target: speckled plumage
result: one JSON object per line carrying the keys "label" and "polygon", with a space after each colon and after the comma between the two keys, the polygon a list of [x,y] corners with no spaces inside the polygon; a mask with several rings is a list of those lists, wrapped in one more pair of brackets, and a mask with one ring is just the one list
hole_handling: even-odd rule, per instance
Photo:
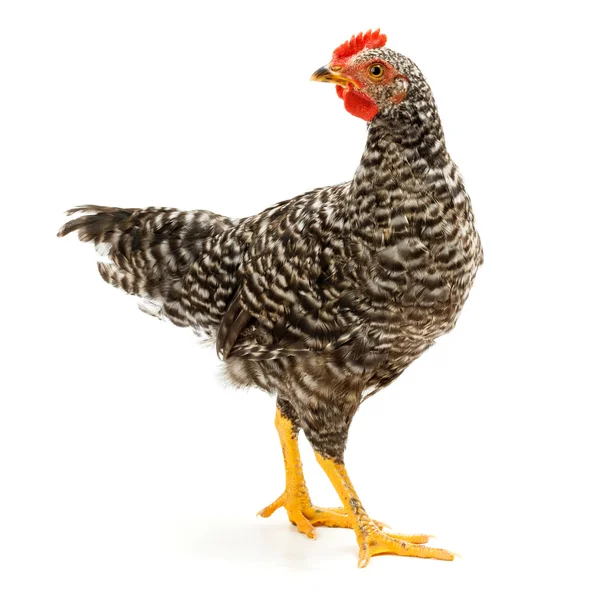
{"label": "speckled plumage", "polygon": [[248,218],[234,220],[202,210],[186,212],[163,208],[127,209],[87,206],[72,210],[93,213],[72,220],[61,229],[59,236],[77,230],[81,240],[94,242],[107,256],[109,263],[99,263],[100,274],[109,283],[143,299],[147,312],[205,334],[215,342],[229,380],[240,386],[255,386],[276,395],[281,412],[305,433],[315,450],[324,456],[342,461],[349,425],[361,401],[393,381],[441,335],[453,328],[483,257],[469,199],[459,173],[446,150],[443,132],[430,89],[417,67],[409,59],[384,47],[361,51],[352,60],[358,63],[381,58],[405,76],[371,91],[379,110],[369,125],[366,147],[354,178],[350,182],[311,191]]}

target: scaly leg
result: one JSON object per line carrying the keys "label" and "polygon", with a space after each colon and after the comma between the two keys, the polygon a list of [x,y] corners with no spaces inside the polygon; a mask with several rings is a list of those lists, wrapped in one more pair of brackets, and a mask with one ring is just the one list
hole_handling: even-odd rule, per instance
{"label": "scaly leg", "polygon": [[260,516],[266,518],[270,516],[280,507],[284,507],[287,512],[290,521],[302,533],[313,539],[317,537],[314,527],[318,526],[352,528],[354,523],[348,516],[345,508],[322,508],[313,506],[310,497],[303,474],[297,438],[297,431],[290,420],[283,416],[279,408],[276,414],[275,425],[280,438],[285,466],[286,480],[286,486],[285,490],[278,499],[257,513]]}
{"label": "scaly leg", "polygon": [[343,463],[339,463],[324,457],[316,452],[317,460],[329,478],[337,492],[346,510],[356,535],[359,546],[359,567],[365,567],[372,556],[379,554],[392,554],[452,561],[455,555],[446,550],[419,545],[428,541],[429,536],[423,535],[416,535],[390,534],[382,532],[375,522],[368,516],[355,491]]}

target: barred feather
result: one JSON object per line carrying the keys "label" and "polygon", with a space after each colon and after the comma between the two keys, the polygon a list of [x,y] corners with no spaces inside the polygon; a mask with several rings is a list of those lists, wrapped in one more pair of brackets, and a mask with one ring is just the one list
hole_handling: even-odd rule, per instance
{"label": "barred feather", "polygon": [[184,212],[166,208],[128,209],[94,206],[78,207],[68,214],[89,213],[67,222],[59,233],[60,237],[76,230],[81,240],[93,242],[109,259],[98,266],[103,280],[146,301],[147,312],[206,333],[215,342],[230,380],[239,386],[255,386],[278,395],[280,407],[306,434],[315,449],[325,456],[342,457],[350,422],[361,401],[393,381],[440,336],[454,327],[483,256],[468,196],[459,173],[447,151],[442,128],[431,92],[420,71],[409,59],[379,45],[386,40],[376,33],[351,40],[339,50],[353,55],[350,60],[382,59],[406,76],[397,85],[401,86],[403,102],[393,103],[397,90],[382,91],[378,101],[382,107],[370,124],[366,148],[354,177],[348,183],[317,189],[270,208],[257,215],[236,221],[202,210]]}
{"label": "barred feather", "polygon": [[[155,316],[167,318],[179,326],[192,326],[200,330],[206,322],[194,318],[185,300],[181,299],[182,281],[189,272],[191,266],[200,256],[209,238],[218,235],[233,225],[230,219],[202,210],[184,212],[168,208],[126,209],[89,205],[73,208],[66,214],[89,213],[67,222],[59,231],[60,238],[76,230],[81,241],[94,243],[97,249],[109,262],[98,262],[99,273],[105,281],[129,294],[140,296],[146,303],[141,307]],[[154,311],[148,311],[148,305],[154,305]]]}

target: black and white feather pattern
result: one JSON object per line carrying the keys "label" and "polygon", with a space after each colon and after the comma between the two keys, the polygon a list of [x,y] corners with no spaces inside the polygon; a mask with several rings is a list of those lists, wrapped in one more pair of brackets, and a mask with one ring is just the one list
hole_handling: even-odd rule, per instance
{"label": "black and white feather pattern", "polygon": [[314,448],[325,456],[342,457],[351,418],[362,400],[397,378],[406,367],[454,325],[483,258],[469,199],[458,171],[447,152],[438,113],[429,88],[417,67],[407,58],[384,48],[363,52],[367,58],[380,55],[405,73],[411,83],[405,101],[380,111],[370,124],[365,151],[352,181],[306,193],[248,218],[234,220],[203,210],[184,212],[166,208],[131,209],[85,206],[70,211],[88,213],[65,224],[58,235],[77,231],[82,241],[92,241],[108,260],[99,264],[99,272],[106,282],[143,299],[152,314],[205,334],[215,342],[229,378],[238,385],[257,386],[278,396],[280,409],[305,431]]}

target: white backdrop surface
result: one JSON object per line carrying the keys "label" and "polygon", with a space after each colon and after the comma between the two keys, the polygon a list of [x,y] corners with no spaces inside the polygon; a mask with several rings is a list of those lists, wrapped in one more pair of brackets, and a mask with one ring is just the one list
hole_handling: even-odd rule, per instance
{"label": "white backdrop surface", "polygon": [[[263,3],[137,2],[30,2],[3,2],[0,11],[0,197],[2,201],[2,363],[0,422],[0,597],[23,598],[228,598],[250,593],[262,598],[412,596],[420,598],[598,598],[598,349],[598,48],[591,3],[345,2]],[[257,391],[240,392],[222,385],[215,349],[200,346],[193,335],[141,314],[131,299],[104,284],[95,272],[93,248],[55,237],[65,209],[82,203],[207,209],[242,217],[309,189],[350,179],[366,141],[364,123],[346,114],[332,87],[308,82],[311,72],[328,61],[333,49],[352,34],[379,26],[388,36],[388,45],[416,60],[432,86],[444,125],[449,151],[460,167],[473,203],[487,258],[456,329],[360,410],[351,429],[346,465],[369,512],[400,530],[437,533],[435,544],[459,552],[464,558],[450,563],[377,556],[365,570],[356,569],[357,548],[351,531],[319,529],[317,542],[297,534],[281,511],[265,522],[253,515],[283,490],[283,469],[273,420],[274,400]],[[308,483],[317,504],[338,504],[333,491],[302,439]]]}

